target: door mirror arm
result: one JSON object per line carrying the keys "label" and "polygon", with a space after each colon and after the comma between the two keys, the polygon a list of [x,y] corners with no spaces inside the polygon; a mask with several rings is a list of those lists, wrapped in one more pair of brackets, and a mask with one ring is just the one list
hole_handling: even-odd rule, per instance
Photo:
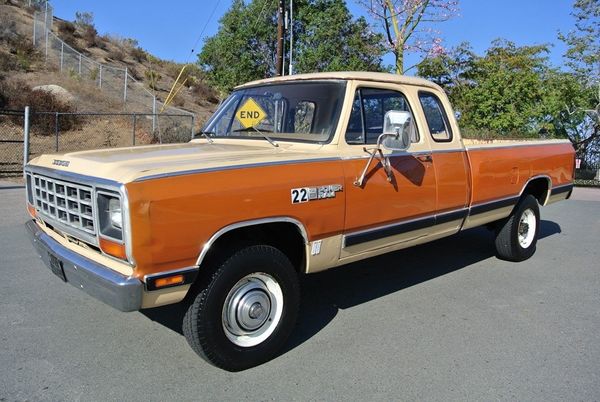
{"label": "door mirror arm", "polygon": [[391,163],[388,156],[385,156],[382,151],[382,143],[385,138],[391,137],[397,140],[400,135],[399,130],[395,133],[384,133],[379,136],[375,148],[368,148],[364,147],[363,151],[369,154],[370,156],[359,178],[356,179],[353,184],[358,187],[362,187],[364,183],[366,176],[368,170],[373,160],[373,159],[377,159],[382,165],[387,176],[387,181],[391,182],[393,177],[392,172]]}

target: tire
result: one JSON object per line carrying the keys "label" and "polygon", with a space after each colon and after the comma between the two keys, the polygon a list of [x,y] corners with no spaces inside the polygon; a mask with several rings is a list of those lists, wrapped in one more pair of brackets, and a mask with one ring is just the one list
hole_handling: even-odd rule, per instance
{"label": "tire", "polygon": [[539,233],[540,219],[539,207],[536,198],[531,195],[525,195],[515,207],[509,218],[498,224],[498,228],[496,232],[495,245],[498,257],[505,260],[517,262],[525,260],[529,258],[535,253],[537,241]]}
{"label": "tire", "polygon": [[183,319],[183,332],[188,342],[194,351],[211,364],[229,371],[239,371],[259,365],[273,358],[285,344],[295,325],[298,314],[300,295],[298,275],[288,258],[276,248],[265,245],[254,245],[241,247],[219,265],[205,287],[201,289],[189,307]]}

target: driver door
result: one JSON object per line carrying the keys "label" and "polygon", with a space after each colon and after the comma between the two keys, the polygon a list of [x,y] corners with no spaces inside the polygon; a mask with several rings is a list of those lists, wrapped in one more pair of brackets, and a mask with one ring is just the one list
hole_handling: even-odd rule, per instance
{"label": "driver door", "polygon": [[[435,221],[434,217],[436,205],[436,181],[430,148],[424,134],[420,134],[411,103],[411,93],[396,85],[378,85],[371,83],[356,87],[354,100],[345,135],[348,153],[343,161],[345,177],[346,207],[345,226],[341,258],[396,246],[401,243],[427,237]],[[411,144],[408,151],[391,151],[383,149],[384,155],[390,158],[392,173],[390,182],[381,163],[375,159],[370,164],[362,186],[355,183],[365,167],[369,156],[363,148],[374,148],[378,137],[382,132],[385,113],[390,110],[410,111],[412,117]]]}

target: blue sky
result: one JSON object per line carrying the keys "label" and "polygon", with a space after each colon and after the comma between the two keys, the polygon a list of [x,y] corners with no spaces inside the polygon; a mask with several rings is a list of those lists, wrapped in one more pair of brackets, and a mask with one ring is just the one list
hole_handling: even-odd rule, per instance
{"label": "blue sky", "polygon": [[[215,14],[207,26],[203,36],[209,36],[217,32],[219,19],[231,4],[231,0],[185,0],[166,2],[153,1],[77,0],[56,0],[51,2],[55,10],[55,15],[65,19],[73,20],[76,11],[89,11],[93,12],[97,29],[102,34],[110,33],[137,39],[143,48],[160,57],[181,62],[187,61],[191,50],[210,14],[216,6]],[[460,0],[460,15],[449,21],[438,25],[447,48],[463,41],[469,41],[477,53],[485,52],[494,38],[504,38],[515,42],[519,45],[528,45],[548,43],[553,45],[550,60],[555,65],[560,66],[565,48],[557,38],[558,30],[567,31],[574,25],[570,14],[573,0]],[[348,0],[348,6],[355,15],[364,14],[363,9],[352,0]],[[406,65],[413,64],[418,59],[408,56]],[[384,59],[387,64],[393,64],[393,59],[389,56]]]}

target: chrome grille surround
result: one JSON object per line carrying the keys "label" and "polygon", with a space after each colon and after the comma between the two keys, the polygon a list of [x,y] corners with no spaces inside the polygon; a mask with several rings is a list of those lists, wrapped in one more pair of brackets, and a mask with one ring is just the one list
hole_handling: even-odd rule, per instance
{"label": "chrome grille surround", "polygon": [[97,244],[97,230],[95,204],[93,197],[93,187],[61,180],[49,176],[33,173],[32,178],[32,194],[36,210],[45,221],[63,231],[67,234],[92,244]]}
{"label": "chrome grille surround", "polygon": [[[57,230],[68,236],[99,248],[99,236],[105,237],[100,233],[97,204],[97,196],[99,192],[107,192],[120,198],[123,215],[123,240],[126,250],[127,260],[118,259],[107,254],[99,249],[102,254],[117,261],[134,267],[136,263],[132,253],[131,230],[127,189],[123,183],[108,179],[40,166],[28,164],[24,170],[26,177],[26,201],[31,194],[37,214],[37,219],[52,226]],[[48,214],[39,211],[35,197],[35,177],[41,177],[54,182],[63,183],[86,190],[91,191],[91,203],[94,228],[93,233],[65,224]]]}

